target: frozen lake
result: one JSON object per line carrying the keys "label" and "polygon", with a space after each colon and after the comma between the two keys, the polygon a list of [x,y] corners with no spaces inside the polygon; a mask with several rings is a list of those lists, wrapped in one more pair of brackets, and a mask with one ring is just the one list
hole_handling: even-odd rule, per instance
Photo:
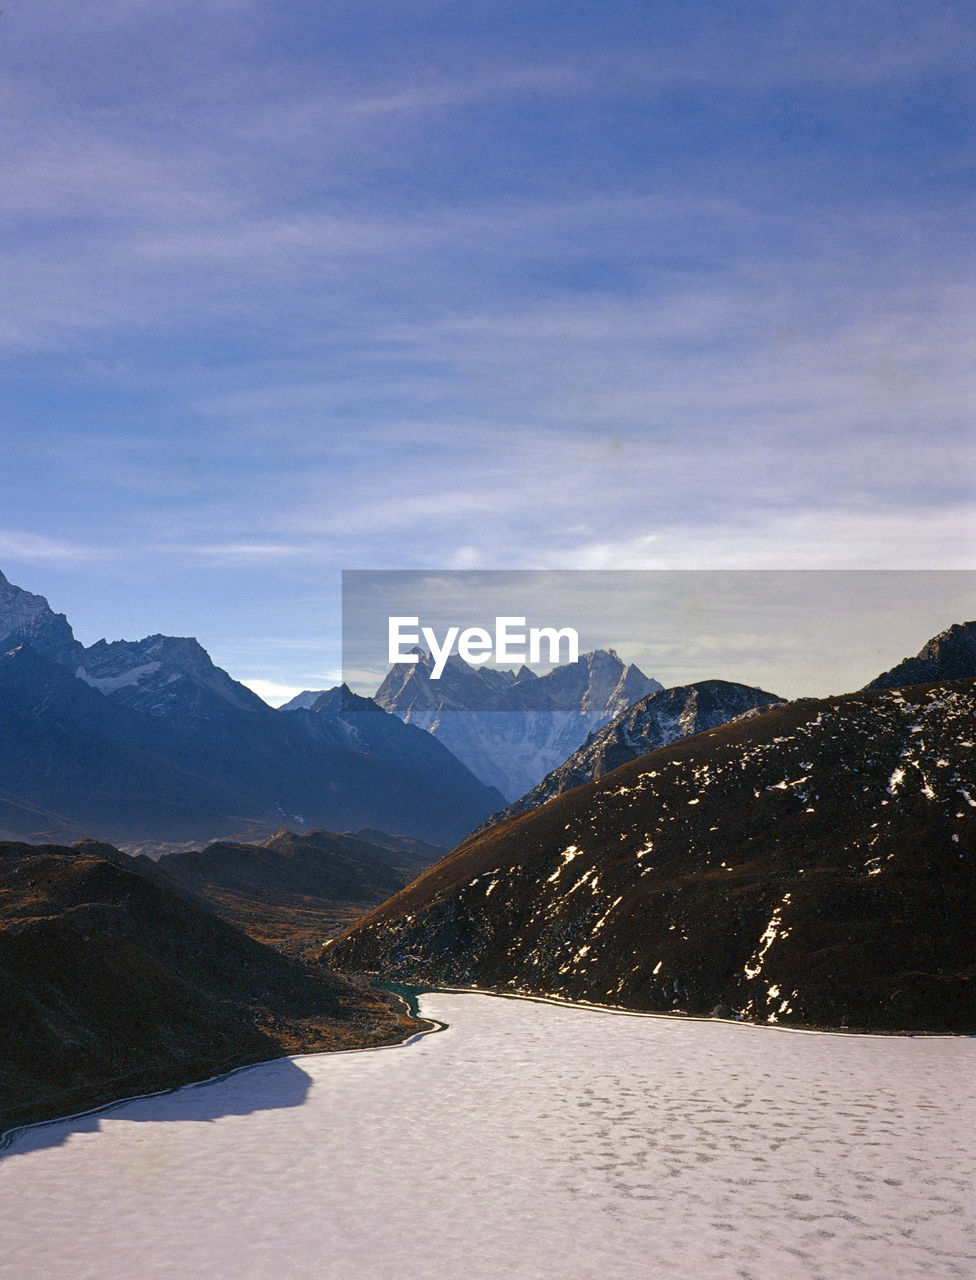
{"label": "frozen lake", "polygon": [[217,1280],[654,1280],[684,1276],[745,1280],[942,1277],[976,1276],[976,1039],[851,1037],[627,1015],[471,994],[423,996],[422,1012],[451,1026],[397,1049],[298,1058],[247,1069],[225,1080],[23,1133],[0,1159],[0,1276],[17,1280]]}

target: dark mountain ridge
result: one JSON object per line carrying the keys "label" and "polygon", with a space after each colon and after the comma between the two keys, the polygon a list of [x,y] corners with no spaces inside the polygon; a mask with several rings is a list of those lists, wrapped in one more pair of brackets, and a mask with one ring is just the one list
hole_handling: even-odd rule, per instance
{"label": "dark mountain ridge", "polygon": [[943,680],[958,680],[976,676],[976,620],[951,626],[928,641],[916,656],[905,659],[895,667],[874,679],[864,688],[869,689],[897,687]]}

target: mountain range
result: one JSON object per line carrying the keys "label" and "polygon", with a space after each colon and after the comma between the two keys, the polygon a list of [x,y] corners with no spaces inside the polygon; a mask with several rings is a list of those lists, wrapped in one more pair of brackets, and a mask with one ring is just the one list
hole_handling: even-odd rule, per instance
{"label": "mountain range", "polygon": [[[395,1042],[415,1026],[363,983],[362,972],[408,983],[490,988],[640,1010],[816,1027],[976,1034],[976,955],[971,944],[976,895],[976,622],[956,624],[857,694],[787,703],[762,690],[716,681],[644,693],[614,710],[645,677],[605,650],[549,682],[522,672],[486,676],[502,704],[516,686],[534,712],[611,715],[525,802],[442,857],[425,832],[447,825],[444,796],[502,799],[474,779],[431,734],[343,688],[316,694],[291,711],[274,712],[215,666],[196,641],[166,637],[81,647],[64,617],[0,577],[0,823],[166,832],[211,831],[222,816],[259,827],[304,793],[323,811],[369,815],[355,833],[274,827],[251,840],[225,839],[153,861],[89,839],[74,847],[0,842],[0,1127],[59,1114],[289,1052]],[[376,824],[388,817],[409,834],[388,836]],[[344,933],[312,951],[309,943],[344,925]],[[471,673],[454,663],[452,678],[462,690]]]}
{"label": "mountain range", "polygon": [[19,589],[0,574],[0,834],[37,840],[71,840],[93,834],[116,843],[181,842],[244,834],[265,837],[281,827],[347,829],[370,826],[445,845],[452,844],[501,805],[503,797],[479,781],[433,737],[341,687],[319,697],[313,708],[282,714],[216,666],[195,639],[155,635],[139,641],[80,645],[63,615],[54,613],[44,598]]}
{"label": "mountain range", "polygon": [[456,654],[449,658],[441,678],[432,681],[433,658],[417,649],[418,662],[394,664],[374,696],[376,703],[408,723],[424,729],[441,742],[478,777],[512,801],[522,796],[583,743],[589,733],[605,724],[649,692],[662,687],[632,664],[624,664],[612,649],[588,652],[575,661],[538,676],[525,666],[514,672],[470,665]]}

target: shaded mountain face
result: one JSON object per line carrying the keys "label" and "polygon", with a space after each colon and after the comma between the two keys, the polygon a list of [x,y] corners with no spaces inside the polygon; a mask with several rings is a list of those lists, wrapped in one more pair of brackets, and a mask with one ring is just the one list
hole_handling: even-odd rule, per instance
{"label": "shaded mountain face", "polygon": [[398,1041],[410,1027],[384,1000],[332,974],[314,972],[251,940],[224,922],[126,865],[126,855],[93,842],[74,848],[0,842],[0,1128],[70,1113],[118,1098],[205,1078],[238,1065],[306,1050],[331,1049]]}
{"label": "shaded mountain face", "polygon": [[238,829],[259,812],[245,788],[204,776],[195,753],[170,724],[160,723],[114,703],[26,644],[0,655],[0,832],[50,839],[76,839],[93,833],[121,835],[172,830]]}
{"label": "shaded mountain face", "polygon": [[[416,874],[416,861],[411,874],[398,868],[404,852],[379,845],[358,837],[321,830],[298,834],[283,828],[260,844],[219,841],[201,850],[166,854],[152,865],[181,888],[258,940],[278,944],[328,938],[398,891]],[[429,852],[422,866],[430,866],[447,851],[440,847],[424,846]],[[416,855],[408,850],[406,860],[413,862]]]}
{"label": "shaded mountain face", "polygon": [[928,641],[915,657],[907,658],[895,667],[866,685],[866,689],[889,688],[943,680],[956,680],[976,677],[976,620],[954,625]]}
{"label": "shaded mountain face", "polygon": [[[300,731],[306,739],[347,762],[341,772],[334,770],[328,786],[339,797],[344,778],[350,779],[345,790],[350,799],[366,793],[369,803],[334,805],[336,816],[327,826],[341,831],[366,824],[450,847],[482,819],[472,819],[475,812],[491,812],[500,792],[480,782],[450,751],[424,731],[383,711],[373,700],[355,695],[345,685],[320,695],[309,709],[275,715],[278,726],[289,732]],[[306,813],[306,822],[324,823],[320,817],[310,818]]]}
{"label": "shaded mountain face", "polygon": [[529,792],[488,821],[497,822],[533,808],[572,788],[601,777],[623,764],[668,743],[723,724],[743,714],[783,703],[783,698],[760,689],[718,680],[710,680],[651,693],[622,712],[601,729],[590,735],[584,744]]}
{"label": "shaded mountain face", "polygon": [[582,655],[579,660],[538,677],[523,667],[519,672],[472,666],[452,654],[439,681],[430,679],[434,660],[418,651],[418,663],[394,665],[374,697],[377,704],[411,724],[424,728],[440,741],[477,776],[511,800],[521,796],[580,745],[589,732],[602,725],[648,692],[662,687],[631,665],[625,665],[613,650],[600,650]]}
{"label": "shaded mountain face", "polygon": [[154,636],[138,642],[100,642],[86,650],[74,641],[69,625],[40,598],[2,581],[0,628],[10,627],[0,655],[0,835],[62,841],[93,835],[119,842],[208,840],[224,835],[265,837],[284,824],[346,829],[371,825],[450,846],[501,805],[502,795],[483,785],[430,735],[381,711],[373,702],[339,690],[317,701],[315,710],[281,715],[215,665],[194,639]]}
{"label": "shaded mountain face", "polygon": [[432,737],[385,714],[367,700],[338,714],[302,712],[295,715],[228,710],[218,718],[153,717],[120,705],[24,645],[0,657],[0,832],[52,840],[75,839],[94,834],[117,841],[183,840],[253,832],[259,839],[277,830],[288,817],[302,826],[354,827],[377,824],[449,846],[500,805],[500,795],[482,785]]}
{"label": "shaded mountain face", "polygon": [[325,949],[329,962],[410,982],[491,987],[647,1010],[708,1014],[718,1007],[757,1021],[871,1029],[976,1032],[976,966],[972,926],[976,906],[976,682],[971,680],[792,703],[671,744],[469,839],[438,865]]}

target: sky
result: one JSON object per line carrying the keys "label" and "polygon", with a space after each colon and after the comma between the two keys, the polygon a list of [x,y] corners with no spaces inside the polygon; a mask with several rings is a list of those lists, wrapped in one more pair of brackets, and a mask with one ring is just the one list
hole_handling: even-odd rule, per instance
{"label": "sky", "polygon": [[976,16],[970,3],[634,0],[315,0],[90,0],[82,6],[36,0],[0,12],[0,567],[12,582],[47,596],[85,642],[158,633],[196,635],[219,663],[269,696],[334,684],[339,668],[340,573],[350,569],[966,569],[976,567],[973,278]]}

